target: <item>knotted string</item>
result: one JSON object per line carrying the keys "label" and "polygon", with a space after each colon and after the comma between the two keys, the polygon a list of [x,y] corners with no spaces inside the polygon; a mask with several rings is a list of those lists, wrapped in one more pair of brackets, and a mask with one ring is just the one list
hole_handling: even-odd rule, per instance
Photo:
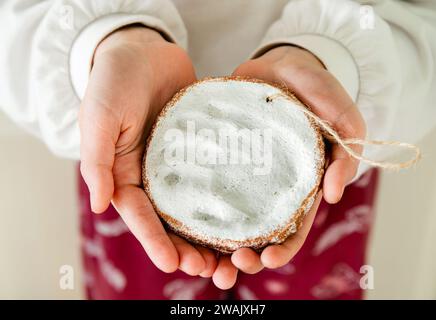
{"label": "knotted string", "polygon": [[[301,110],[304,113],[316,122],[318,126],[324,130],[323,135],[331,142],[338,144],[353,158],[366,163],[374,167],[391,170],[398,170],[408,168],[417,163],[421,157],[421,151],[417,146],[407,143],[395,141],[389,141],[367,140],[355,138],[343,139],[340,136],[337,132],[327,121],[320,118],[304,106],[297,103],[297,105]],[[395,163],[396,162],[378,161],[372,160],[361,155],[354,151],[349,145],[381,145],[392,146],[412,150],[414,151],[414,157],[408,161]],[[268,96],[266,99],[267,102],[271,102],[276,98],[281,97],[289,100],[290,97],[286,94],[282,93],[279,93]]]}

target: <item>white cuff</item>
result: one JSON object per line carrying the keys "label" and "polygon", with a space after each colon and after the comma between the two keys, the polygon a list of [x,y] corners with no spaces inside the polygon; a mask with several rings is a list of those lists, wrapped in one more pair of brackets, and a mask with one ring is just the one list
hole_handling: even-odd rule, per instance
{"label": "white cuff", "polygon": [[[79,99],[83,98],[87,87],[89,75],[91,70],[94,53],[99,43],[107,36],[114,31],[124,26],[138,23],[154,29],[164,34],[167,39],[176,43],[176,37],[172,33],[161,20],[152,16],[137,14],[139,15],[120,13],[109,14],[94,21],[83,29],[73,43],[70,54],[69,65],[71,81],[74,89]],[[177,44],[182,47],[186,47],[185,41]]]}
{"label": "white cuff", "polygon": [[291,44],[306,49],[316,56],[342,85],[354,102],[356,102],[359,92],[359,73],[358,68],[350,52],[342,44],[337,41],[321,35],[311,34],[302,34],[284,38],[273,39],[274,41],[264,44],[256,50],[252,55],[253,58],[257,57],[275,47],[286,44]]}

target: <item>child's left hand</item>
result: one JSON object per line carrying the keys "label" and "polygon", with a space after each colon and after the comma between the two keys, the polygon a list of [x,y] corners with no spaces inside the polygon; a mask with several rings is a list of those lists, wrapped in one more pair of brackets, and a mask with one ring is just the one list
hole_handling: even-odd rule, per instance
{"label": "child's left hand", "polygon": [[[366,127],[363,119],[357,107],[341,85],[331,73],[327,71],[319,60],[309,52],[303,49],[291,46],[281,46],[273,49],[256,59],[245,62],[236,69],[233,75],[238,76],[246,76],[285,85],[292,91],[320,117],[328,121],[343,138],[364,138],[366,133]],[[253,274],[261,271],[264,267],[271,268],[278,268],[288,263],[296,254],[304,243],[311,227],[323,194],[325,201],[332,204],[337,202],[341,199],[345,186],[352,181],[357,172],[358,162],[352,158],[338,145],[333,145],[329,157],[330,163],[326,171],[322,187],[313,206],[304,219],[302,228],[282,244],[268,246],[259,254],[248,248],[242,248],[233,253],[231,257],[232,265],[217,268],[213,276],[215,284],[222,288],[228,288],[234,285],[235,278],[226,274],[234,275],[236,268],[246,273]],[[363,148],[359,146],[352,146],[356,152],[361,153]]]}

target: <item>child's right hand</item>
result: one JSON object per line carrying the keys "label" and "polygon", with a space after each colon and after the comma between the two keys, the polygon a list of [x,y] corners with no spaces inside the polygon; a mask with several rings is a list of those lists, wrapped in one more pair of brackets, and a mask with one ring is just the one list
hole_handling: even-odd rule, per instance
{"label": "child's right hand", "polygon": [[100,213],[106,210],[111,201],[133,234],[140,242],[155,265],[164,272],[172,272],[178,269],[192,275],[212,276],[217,264],[215,256],[210,250],[194,246],[174,235],[166,232],[141,186],[141,165],[145,139],[157,114],[168,100],[180,89],[196,80],[192,64],[188,56],[181,48],[164,40],[159,33],[150,29],[132,26],[115,32],[102,41],[95,52],[94,61],[86,93],[81,106],[79,119],[81,134],[81,171],[91,193],[91,207],[94,212]]}

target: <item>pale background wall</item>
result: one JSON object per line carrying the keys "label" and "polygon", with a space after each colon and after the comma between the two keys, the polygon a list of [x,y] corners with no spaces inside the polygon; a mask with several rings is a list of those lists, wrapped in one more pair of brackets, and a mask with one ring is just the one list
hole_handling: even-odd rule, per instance
{"label": "pale background wall", "polygon": [[375,290],[368,293],[368,298],[425,299],[436,299],[436,142],[436,131],[424,139],[419,145],[423,152],[423,159],[415,169],[397,173],[385,173],[382,178],[377,209],[377,217],[372,239],[373,246],[369,255],[369,259],[375,270]]}
{"label": "pale background wall", "polygon": [[[0,113],[0,213],[1,217],[0,230],[0,298],[80,299],[83,295],[81,287],[79,241],[76,198],[75,163],[67,160],[57,159],[48,152],[41,142],[20,132]],[[436,132],[421,144],[424,151],[424,158],[417,169],[397,174],[387,174],[383,176],[379,198],[376,226],[373,235],[373,245],[370,254],[370,262],[375,268],[375,289],[368,294],[369,298],[421,298],[436,299],[436,143]],[[65,264],[73,266],[75,271],[75,290],[65,292],[59,288],[59,268]]]}

